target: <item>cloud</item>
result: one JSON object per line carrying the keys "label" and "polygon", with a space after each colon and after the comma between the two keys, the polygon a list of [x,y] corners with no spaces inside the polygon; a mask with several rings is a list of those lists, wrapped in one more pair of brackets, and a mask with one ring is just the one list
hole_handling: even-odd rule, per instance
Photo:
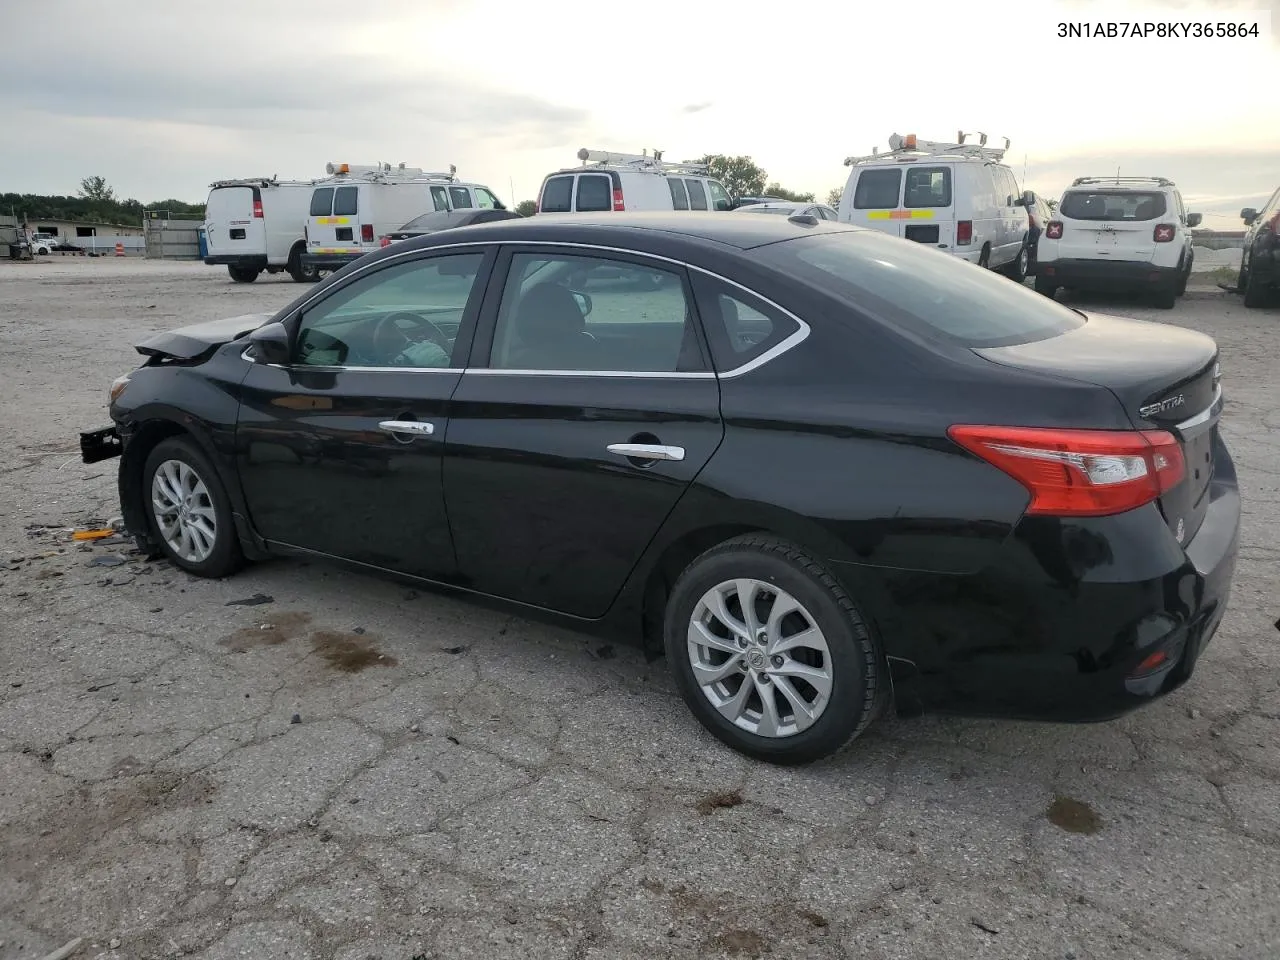
{"label": "cloud", "polygon": [[695,114],[703,111],[713,106],[713,102],[708,101],[686,105],[681,108],[683,113],[690,114]]}

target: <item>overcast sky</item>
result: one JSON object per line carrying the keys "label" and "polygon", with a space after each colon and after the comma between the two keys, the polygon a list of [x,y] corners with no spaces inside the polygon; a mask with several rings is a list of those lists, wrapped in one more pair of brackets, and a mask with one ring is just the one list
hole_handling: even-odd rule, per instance
{"label": "overcast sky", "polygon": [[399,162],[434,170],[448,166],[516,201],[534,197],[545,172],[575,163],[577,149],[663,149],[668,160],[708,153],[748,154],[786,187],[825,194],[846,179],[843,157],[882,146],[893,131],[947,140],[960,128],[1012,139],[1009,161],[1029,188],[1056,197],[1073,176],[1114,172],[1172,176],[1194,210],[1228,215],[1205,224],[1238,228],[1238,208],[1264,200],[1280,182],[1280,131],[1275,96],[1280,46],[1274,33],[1261,39],[1057,39],[1058,22],[1191,17],[1231,21],[1235,12],[1263,9],[1280,27],[1280,0],[1167,2],[1129,8],[1117,0],[983,0],[978,4],[917,0],[909,5],[802,0],[766,6],[720,0],[678,6],[593,0],[305,0],[227,0],[205,7],[165,0],[0,0],[6,56],[0,59],[0,129],[8,133],[0,160],[0,191],[72,195],[82,177],[101,174],[123,198],[203,200],[213,179],[276,174],[307,179],[322,175],[325,162]]}

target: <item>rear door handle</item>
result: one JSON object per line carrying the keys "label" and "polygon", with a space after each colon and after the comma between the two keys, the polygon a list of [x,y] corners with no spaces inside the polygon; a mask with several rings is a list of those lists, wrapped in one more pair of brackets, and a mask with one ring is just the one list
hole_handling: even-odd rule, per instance
{"label": "rear door handle", "polygon": [[394,435],[429,436],[434,433],[434,426],[430,422],[390,420],[379,422],[379,430]]}
{"label": "rear door handle", "polygon": [[607,446],[609,452],[631,459],[661,460],[670,461],[683,461],[685,454],[684,447],[655,444],[615,443]]}

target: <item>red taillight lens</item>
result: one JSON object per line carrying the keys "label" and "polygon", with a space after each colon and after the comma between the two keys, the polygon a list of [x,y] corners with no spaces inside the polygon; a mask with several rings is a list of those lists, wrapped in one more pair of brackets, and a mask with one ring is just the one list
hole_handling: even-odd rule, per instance
{"label": "red taillight lens", "polygon": [[613,211],[624,211],[625,208],[622,189],[618,188],[613,191]]}
{"label": "red taillight lens", "polygon": [[958,425],[948,431],[950,438],[978,457],[994,465],[1024,485],[1032,495],[1027,514],[1061,516],[1104,516],[1125,512],[1155,500],[1182,480],[1186,469],[1181,447],[1175,437],[1166,431],[1113,431]]}
{"label": "red taillight lens", "polygon": [[1171,242],[1174,238],[1176,231],[1176,226],[1172,224],[1159,224],[1154,228],[1153,236],[1155,242]]}
{"label": "red taillight lens", "polygon": [[389,237],[384,236],[380,240],[380,247],[386,247],[390,245],[391,241]]}
{"label": "red taillight lens", "polygon": [[1045,236],[1049,239],[1060,239],[1063,234],[1063,223],[1055,220],[1049,222],[1045,230]]}
{"label": "red taillight lens", "polygon": [[253,218],[262,218],[264,217],[262,201],[256,198],[253,202]]}
{"label": "red taillight lens", "polygon": [[966,220],[957,221],[956,228],[956,245],[969,245],[972,241],[973,230],[972,229],[972,221]]}
{"label": "red taillight lens", "polygon": [[361,229],[361,236],[362,242],[372,242],[374,239],[374,228],[372,224],[362,224]]}

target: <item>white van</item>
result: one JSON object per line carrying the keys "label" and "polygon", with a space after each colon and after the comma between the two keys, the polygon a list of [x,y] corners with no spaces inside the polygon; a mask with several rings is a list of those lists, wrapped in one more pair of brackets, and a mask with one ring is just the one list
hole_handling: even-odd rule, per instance
{"label": "white van", "polygon": [[722,184],[709,175],[708,168],[703,164],[663,162],[659,151],[637,155],[584,149],[577,153],[582,166],[562,169],[545,177],[537,201],[537,214],[626,211],[729,211],[734,205]]}
{"label": "white van", "polygon": [[368,253],[381,248],[380,238],[425,213],[472,208],[505,210],[504,205],[488,187],[479,184],[459,182],[452,164],[448,173],[429,173],[417,168],[392,167],[388,164],[369,166],[329,163],[325,169],[334,176],[314,184],[305,225],[306,251],[302,258],[304,263],[321,270],[336,270]]}
{"label": "white van", "polygon": [[301,258],[305,251],[303,232],[314,181],[279,181],[273,177],[219,181],[211,184],[204,225],[207,247],[204,263],[211,265],[226,265],[233,281],[251,283],[264,271],[273,274],[285,269],[296,282],[314,282],[319,275],[315,268],[302,265]]}
{"label": "white van", "polygon": [[875,229],[927,245],[1021,281],[1027,275],[1029,219],[1027,205],[1034,202],[1034,194],[1020,192],[1011,168],[1001,162],[1006,149],[987,148],[985,133],[978,144],[965,144],[968,135],[961,132],[957,143],[918,141],[914,135],[891,135],[889,153],[847,158],[844,164],[852,168],[842,196],[839,214],[841,221]]}

